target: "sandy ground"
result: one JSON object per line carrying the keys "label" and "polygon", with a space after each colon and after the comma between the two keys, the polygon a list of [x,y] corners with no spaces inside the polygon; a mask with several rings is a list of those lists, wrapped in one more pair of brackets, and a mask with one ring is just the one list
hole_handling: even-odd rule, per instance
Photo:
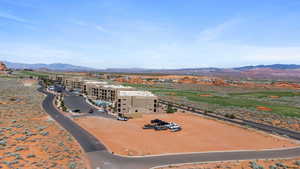
{"label": "sandy ground", "polygon": [[87,168],[85,155],[76,141],[67,131],[62,128],[42,110],[41,103],[44,97],[41,93],[36,91],[37,86],[35,84],[27,86],[20,81],[13,79],[0,79],[0,158],[0,168],[3,169],[13,168],[28,169],[54,168],[65,169],[73,167],[83,169]]}
{"label": "sandy ground", "polygon": [[[128,122],[119,121],[97,117],[87,117],[75,119],[77,122],[105,143],[110,150],[115,153],[125,155],[146,155],[170,153],[197,152],[214,151],[245,150],[256,150],[277,148],[292,147],[298,145],[294,142],[283,138],[276,137],[249,129],[238,127],[227,123],[209,119],[189,113],[178,113],[174,114],[158,114],[144,115],[143,118],[129,120]],[[143,125],[156,118],[171,122],[175,122],[183,127],[182,131],[174,133],[167,131],[142,130]]]}
{"label": "sandy ground", "polygon": [[254,165],[263,167],[263,168],[267,169],[272,168],[273,165],[273,169],[287,168],[294,169],[299,169],[300,167],[300,158],[295,158],[297,159],[272,159],[268,160],[242,161],[220,162],[214,163],[192,164],[189,164],[177,166],[168,166],[157,169],[171,169],[169,168],[178,169],[252,169]]}

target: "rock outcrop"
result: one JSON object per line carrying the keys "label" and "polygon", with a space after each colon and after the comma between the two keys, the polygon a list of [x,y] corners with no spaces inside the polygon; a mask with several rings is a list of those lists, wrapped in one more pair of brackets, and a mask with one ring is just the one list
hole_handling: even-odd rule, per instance
{"label": "rock outcrop", "polygon": [[6,65],[2,62],[0,62],[0,71],[7,71],[8,69]]}

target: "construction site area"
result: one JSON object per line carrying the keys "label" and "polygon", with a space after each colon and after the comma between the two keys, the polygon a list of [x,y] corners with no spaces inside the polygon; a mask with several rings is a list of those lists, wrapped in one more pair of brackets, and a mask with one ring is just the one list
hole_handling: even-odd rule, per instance
{"label": "construction site area", "polygon": [[[79,125],[91,133],[104,143],[107,148],[113,153],[128,156],[141,156],[174,153],[202,152],[215,151],[251,150],[258,150],[294,147],[300,144],[285,138],[279,137],[254,130],[215,120],[204,117],[187,112],[186,113],[178,112],[173,114],[148,114],[143,116],[142,118],[132,119],[126,122],[118,121],[100,117],[82,117],[74,119]],[[156,118],[157,118],[167,121],[172,121],[182,126],[183,130],[178,132],[147,130],[143,129],[143,125]]]}

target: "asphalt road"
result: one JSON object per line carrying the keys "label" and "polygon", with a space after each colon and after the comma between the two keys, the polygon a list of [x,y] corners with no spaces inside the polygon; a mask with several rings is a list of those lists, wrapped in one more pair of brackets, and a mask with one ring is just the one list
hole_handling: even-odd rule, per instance
{"label": "asphalt road", "polygon": [[247,151],[225,152],[192,153],[190,154],[166,155],[159,156],[139,157],[122,157],[108,152],[104,145],[92,135],[85,130],[79,126],[74,122],[57,111],[53,104],[54,95],[43,91],[40,89],[38,90],[48,95],[45,99],[42,104],[45,111],[63,127],[74,136],[74,137],[80,144],[86,153],[91,163],[92,169],[146,169],[157,166],[172,164],[176,164],[198,162],[224,161],[231,160],[261,159],[274,158],[279,158],[300,157],[300,148],[286,149],[277,150],[259,151]]}
{"label": "asphalt road", "polygon": [[[113,116],[108,114],[103,111],[98,110],[94,107],[86,102],[86,100],[83,96],[79,96],[69,92],[63,92],[67,95],[64,96],[64,102],[65,106],[69,108],[71,110],[79,109],[81,113],[79,113],[79,115],[83,113],[84,115],[93,116],[99,116],[107,118],[116,118]],[[92,108],[93,112],[92,114],[87,114]]]}
{"label": "asphalt road", "polygon": [[53,94],[45,92],[40,88],[39,90],[47,95],[45,99],[42,104],[43,107],[46,112],[63,127],[76,138],[76,139],[80,144],[84,150],[86,152],[88,152],[106,150],[105,146],[98,141],[94,136],[90,134],[70,119],[59,112],[54,106],[53,101],[55,96]]}

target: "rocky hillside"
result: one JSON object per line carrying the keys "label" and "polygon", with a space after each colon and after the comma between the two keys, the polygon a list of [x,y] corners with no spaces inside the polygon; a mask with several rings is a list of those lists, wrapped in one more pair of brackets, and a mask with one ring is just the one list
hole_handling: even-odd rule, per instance
{"label": "rocky hillside", "polygon": [[2,62],[0,62],[0,71],[7,71],[8,69],[6,65]]}

